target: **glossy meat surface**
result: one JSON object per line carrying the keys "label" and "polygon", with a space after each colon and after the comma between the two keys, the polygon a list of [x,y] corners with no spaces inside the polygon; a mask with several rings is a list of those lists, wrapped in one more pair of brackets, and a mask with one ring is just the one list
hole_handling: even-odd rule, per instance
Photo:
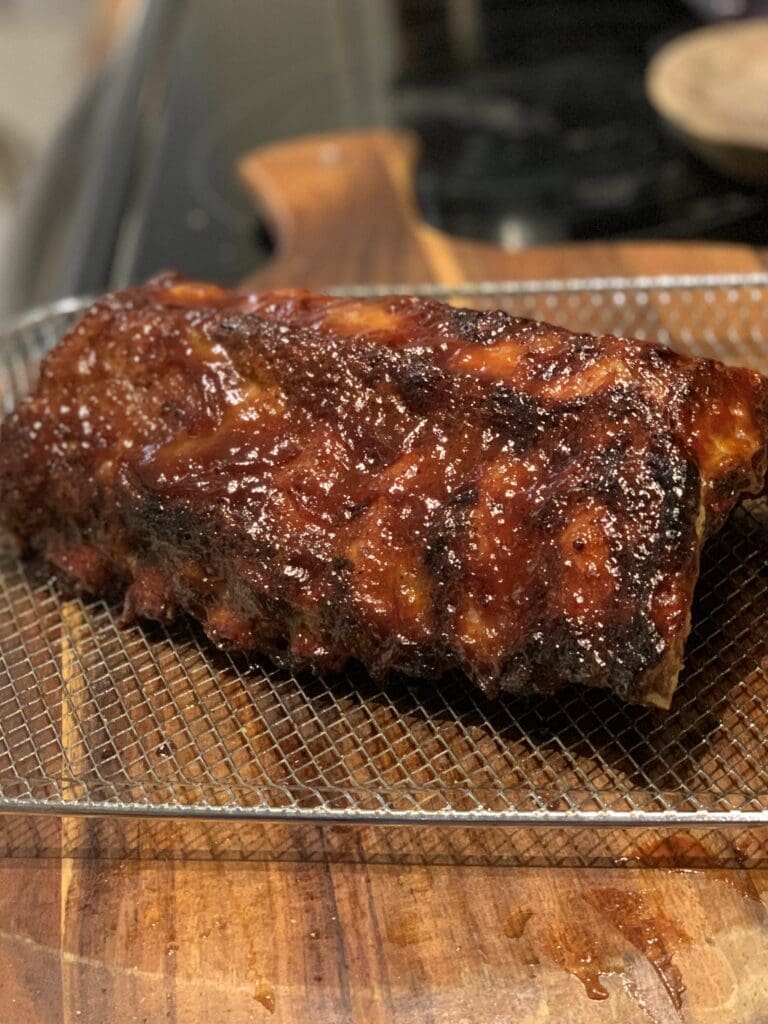
{"label": "glossy meat surface", "polygon": [[183,610],[199,618],[213,641],[230,648],[263,651],[294,667],[338,668],[353,657],[376,675],[394,670],[436,677],[454,668],[466,672],[486,693],[544,691],[572,682],[608,687],[628,699],[668,707],[680,667],[703,539],[720,525],[741,495],[760,491],[765,473],[768,382],[757,373],[679,356],[659,345],[580,334],[496,312],[482,313],[406,297],[351,301],[292,291],[246,296],[170,276],[99,301],[45,360],[38,389],[1,425],[0,504],[3,519],[29,552],[44,557],[89,592],[124,595],[126,614],[165,619]]}

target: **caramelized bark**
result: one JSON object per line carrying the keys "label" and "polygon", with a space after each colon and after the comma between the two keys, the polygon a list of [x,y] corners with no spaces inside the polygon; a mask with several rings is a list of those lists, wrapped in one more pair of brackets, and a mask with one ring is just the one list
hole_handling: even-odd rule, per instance
{"label": "caramelized bark", "polygon": [[168,276],[97,302],[44,362],[38,389],[2,425],[0,492],[4,520],[29,551],[43,556],[89,591],[124,591],[126,616],[170,617],[181,609],[198,617],[216,643],[245,650],[260,649],[294,666],[338,667],[355,657],[376,675],[395,670],[434,676],[457,667],[487,692],[549,690],[569,682],[608,687],[628,699],[668,706],[678,676],[703,538],[720,525],[742,494],[760,491],[765,471],[768,382],[757,373],[680,356],[656,344],[579,334],[495,312],[477,312],[406,297],[351,301],[291,291],[248,296]]}

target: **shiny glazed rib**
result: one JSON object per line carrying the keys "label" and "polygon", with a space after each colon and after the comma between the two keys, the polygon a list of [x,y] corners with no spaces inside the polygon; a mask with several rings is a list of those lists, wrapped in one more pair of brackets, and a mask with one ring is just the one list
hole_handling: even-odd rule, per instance
{"label": "shiny glazed rib", "polygon": [[165,619],[183,610],[198,618],[213,641],[227,648],[262,651],[293,667],[338,668],[355,658],[377,676],[394,671],[438,677],[453,668],[463,671],[487,693],[547,691],[570,682],[610,688],[626,699],[668,707],[680,670],[702,542],[725,518],[741,495],[760,491],[765,473],[768,381],[754,372],[678,355],[659,345],[581,334],[496,312],[455,309],[434,301],[404,297],[352,301],[292,291],[245,295],[169,276],[98,301],[45,360],[37,390],[1,425],[0,498],[3,519],[29,553],[43,557],[86,591],[124,597],[126,615]]}

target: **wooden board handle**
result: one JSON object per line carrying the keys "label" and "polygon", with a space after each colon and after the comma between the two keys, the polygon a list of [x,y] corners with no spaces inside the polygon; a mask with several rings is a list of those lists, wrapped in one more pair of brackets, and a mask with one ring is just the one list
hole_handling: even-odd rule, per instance
{"label": "wooden board handle", "polygon": [[259,283],[300,281],[309,284],[413,280],[461,281],[463,273],[450,252],[455,242],[424,223],[419,214],[413,184],[420,147],[417,138],[410,132],[383,129],[354,133],[309,136],[259,149],[241,159],[238,170],[242,182],[254,196],[264,217],[274,230],[277,244],[275,259],[267,272],[258,274]]}

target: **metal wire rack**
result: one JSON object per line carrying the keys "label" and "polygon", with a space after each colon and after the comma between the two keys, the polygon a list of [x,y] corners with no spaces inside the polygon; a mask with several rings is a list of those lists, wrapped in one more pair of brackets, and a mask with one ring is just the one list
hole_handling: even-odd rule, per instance
{"label": "metal wire rack", "polygon": [[[762,498],[740,508],[705,552],[683,676],[670,714],[625,705],[609,693],[573,688],[552,696],[489,701],[460,681],[382,687],[363,676],[294,677],[266,663],[241,661],[214,650],[192,623],[119,629],[113,609],[101,601],[65,600],[52,579],[34,578],[16,556],[9,538],[0,537],[0,810],[350,822],[388,825],[409,822],[635,826],[768,824],[768,578],[766,571],[768,505]],[[497,307],[585,330],[655,338],[681,349],[768,371],[768,274],[737,277],[591,280],[406,289],[477,307]],[[84,305],[68,300],[17,325],[0,341],[0,405],[6,412],[32,387],[39,362]]]}

